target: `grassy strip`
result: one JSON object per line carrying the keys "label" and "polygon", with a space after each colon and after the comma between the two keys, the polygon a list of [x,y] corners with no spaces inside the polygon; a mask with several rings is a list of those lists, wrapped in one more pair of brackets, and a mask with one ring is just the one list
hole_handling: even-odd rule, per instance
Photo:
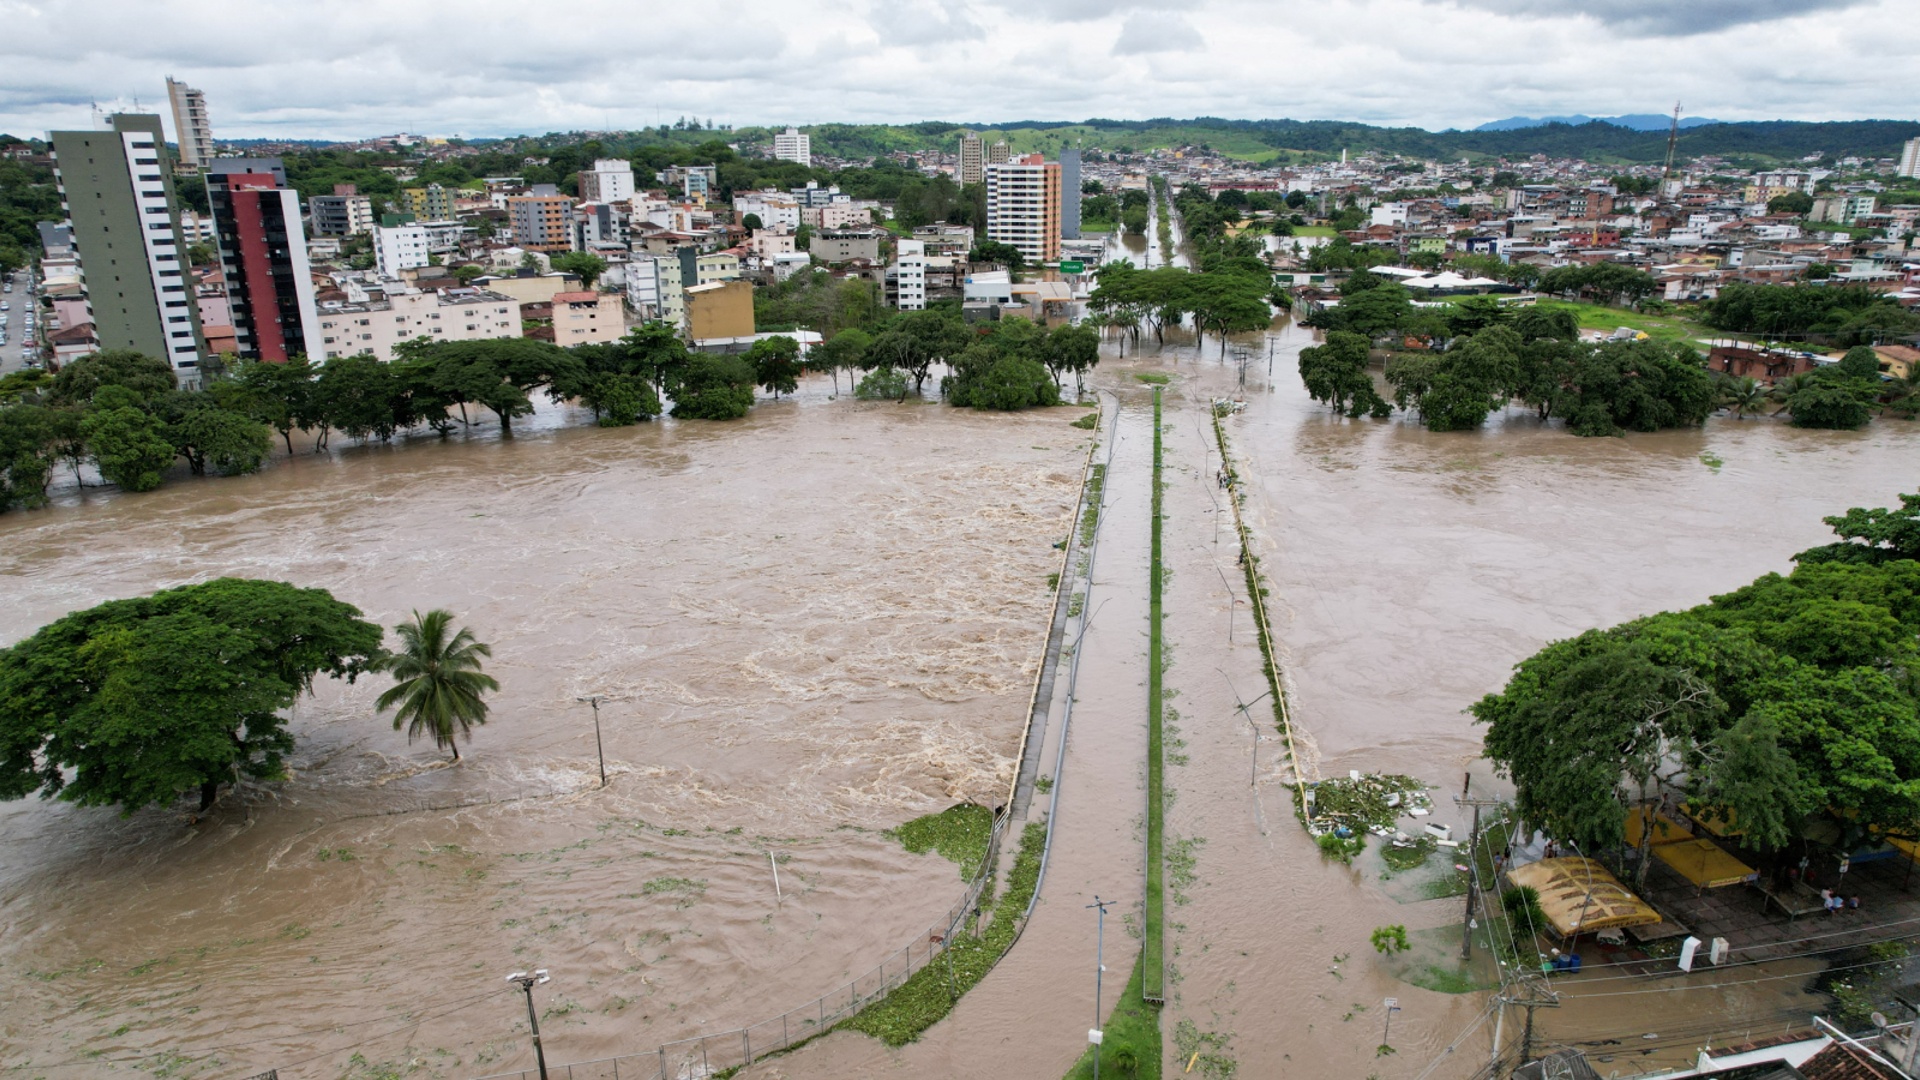
{"label": "grassy strip", "polygon": [[1611,332],[1622,327],[1640,331],[1657,340],[1688,342],[1704,338],[1725,337],[1726,333],[1676,315],[1647,314],[1631,310],[1581,302],[1542,300],[1535,306],[1547,310],[1567,310],[1574,313],[1581,328]]}
{"label": "grassy strip", "polygon": [[1163,512],[1162,469],[1161,390],[1154,390],[1153,469],[1152,473],[1148,685],[1147,807],[1146,822],[1147,841],[1142,993],[1150,1001],[1164,1001],[1164,811],[1163,722],[1164,717],[1162,617],[1163,609],[1162,524]]}
{"label": "grassy strip", "polygon": [[[1253,550],[1250,534],[1236,513],[1236,524],[1243,553],[1242,566],[1250,600],[1254,608],[1256,636],[1263,656],[1263,666],[1269,686],[1271,703],[1276,725],[1282,733],[1289,735],[1289,762],[1298,770],[1298,763],[1293,760],[1291,738],[1284,703],[1284,698],[1265,612],[1266,589],[1261,583],[1258,571],[1258,559]],[[1239,499],[1239,479],[1236,467],[1228,451],[1220,417],[1216,414],[1213,421],[1219,450],[1228,479],[1230,498]]]}
{"label": "grassy strip", "polygon": [[902,984],[837,1027],[864,1032],[894,1047],[913,1041],[925,1030],[948,1014],[959,996],[981,981],[1018,937],[1019,923],[1037,887],[1041,852],[1046,838],[1046,822],[1035,821],[1025,826],[1004,894],[992,904],[988,924],[979,935],[956,931],[944,955],[917,971]]}
{"label": "grassy strip", "polygon": [[963,802],[937,814],[923,816],[904,823],[890,833],[910,852],[922,854],[932,850],[956,863],[963,879],[969,880],[979,871],[986,856],[993,823],[993,815],[990,808]]}
{"label": "grassy strip", "polygon": [[[1102,1076],[1135,1080],[1158,1080],[1162,1074],[1162,1039],[1157,1008],[1143,1002],[1141,995],[1143,958],[1138,954],[1130,977],[1108,1016],[1103,1029]],[[1092,1080],[1092,1048],[1088,1047],[1063,1080]]]}

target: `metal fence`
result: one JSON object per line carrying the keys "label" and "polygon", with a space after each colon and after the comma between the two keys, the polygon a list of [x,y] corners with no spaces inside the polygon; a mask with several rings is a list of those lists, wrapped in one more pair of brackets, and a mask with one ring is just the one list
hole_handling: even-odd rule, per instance
{"label": "metal fence", "polygon": [[[840,988],[772,1018],[738,1029],[708,1034],[662,1044],[655,1051],[548,1067],[548,1076],[568,1080],[701,1080],[721,1071],[746,1065],[768,1054],[790,1047],[827,1031],[904,983],[912,974],[939,959],[960,928],[974,916],[990,875],[1009,814],[1001,814],[994,822],[985,859],[962,896],[941,921]],[[537,1068],[481,1076],[478,1080],[539,1080]]]}

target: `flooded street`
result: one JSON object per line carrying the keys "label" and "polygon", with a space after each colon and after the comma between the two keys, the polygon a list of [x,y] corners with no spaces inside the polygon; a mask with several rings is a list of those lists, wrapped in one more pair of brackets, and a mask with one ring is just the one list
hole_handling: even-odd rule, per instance
{"label": "flooded street", "polygon": [[[950,861],[909,854],[880,831],[917,815],[1005,792],[1051,599],[1047,581],[1071,517],[1087,440],[1068,412],[990,417],[938,407],[828,402],[823,379],[801,401],[762,405],[745,422],[560,430],[298,457],[250,478],[179,482],[137,498],[91,490],[46,512],[0,516],[0,565],[9,595],[0,640],[15,640],[71,609],[227,573],[325,587],[388,626],[414,608],[447,607],[492,646],[502,690],[458,768],[427,744],[411,746],[371,709],[382,680],[326,685],[297,708],[294,780],[232,795],[197,828],[178,813],[117,814],[31,800],[0,804],[0,962],[15,975],[0,992],[0,1061],[91,1071],[108,1062],[240,1045],[179,1074],[339,1076],[355,1052],[371,1062],[421,1060],[438,1075],[465,1076],[530,1062],[522,1006],[500,979],[515,968],[547,966],[556,980],[540,991],[550,1061],[596,1058],[762,1018],[811,999],[898,947],[954,901],[962,883]],[[589,694],[599,694],[611,785],[599,791]],[[786,900],[776,903],[768,853],[778,856]]]}
{"label": "flooded street", "polygon": [[[190,1056],[174,1075],[342,1076],[356,1055],[456,1078],[531,1065],[522,1006],[500,976],[544,965],[556,980],[539,991],[550,1063],[600,1058],[765,1018],[831,989],[924,929],[961,891],[952,862],[906,853],[880,830],[967,798],[997,804],[1011,776],[1087,443],[1071,409],[1003,416],[831,400],[818,380],[737,425],[561,426],[553,409],[516,439],[432,440],[281,461],[254,478],[176,482],[149,496],[69,494],[51,511],[0,516],[1,641],[97,601],[231,573],[322,586],[389,626],[414,608],[449,607],[493,647],[503,692],[457,768],[371,714],[379,682],[325,686],[298,709],[293,781],[239,791],[196,828],[177,813],[116,814],[30,801],[0,804],[0,965],[0,1060],[60,1078]],[[1092,1021],[1092,893],[1138,904],[1145,636],[1143,605],[1150,392],[1133,373],[1165,370],[1168,691],[1179,745],[1167,771],[1169,840],[1191,864],[1168,904],[1167,1067],[1184,1068],[1177,1031],[1189,1029],[1251,1076],[1367,1077],[1467,1076],[1487,1058],[1483,995],[1418,989],[1389,973],[1367,944],[1378,925],[1446,936],[1462,908],[1380,882],[1378,862],[1326,863],[1294,819],[1289,773],[1267,706],[1238,709],[1264,689],[1207,411],[1212,398],[1242,393],[1218,343],[1172,331],[1096,374],[1119,421],[1073,736],[1060,771],[1063,836],[1028,934],[948,1020],[899,1052],[846,1032],[755,1068],[754,1077],[1061,1075]],[[1342,420],[1306,398],[1295,363],[1313,335],[1285,323],[1233,341],[1249,355],[1245,411],[1225,421],[1267,583],[1303,759],[1320,775],[1404,771],[1436,785],[1436,819],[1462,823],[1449,798],[1480,747],[1466,708],[1545,642],[1733,589],[1830,536],[1821,516],[1890,502],[1916,484],[1920,427],[1882,419],[1861,433],[1798,431],[1774,421],[1713,418],[1703,430],[1579,440],[1516,409],[1477,433],[1432,435],[1409,421]],[[1773,982],[1672,1000],[1626,996],[1639,982],[1568,984],[1569,1004],[1539,1024],[1550,1041],[1623,1040],[1620,1067],[1687,1058],[1694,1027],[1764,1028],[1800,1003],[1799,972]],[[1108,919],[1106,1003],[1118,994],[1139,930]],[[591,710],[574,699],[599,693],[611,786],[598,791]],[[1685,1030],[1643,1019],[1679,1007],[1694,1017]],[[1381,1001],[1400,1001],[1388,1038]]]}

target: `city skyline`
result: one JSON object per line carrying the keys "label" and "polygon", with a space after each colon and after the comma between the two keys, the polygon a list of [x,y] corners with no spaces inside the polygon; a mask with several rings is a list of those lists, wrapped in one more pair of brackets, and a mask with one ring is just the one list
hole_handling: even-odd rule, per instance
{"label": "city skyline", "polygon": [[[688,116],[738,125],[1044,118],[1203,116],[1345,120],[1384,125],[1463,129],[1511,115],[1662,113],[1681,100],[1688,114],[1731,120],[1911,119],[1912,100],[1885,63],[1920,49],[1920,25],[1897,0],[1709,0],[1681,5],[1632,0],[1355,0],[1284,13],[1236,0],[1095,4],[1082,0],[926,0],[871,6],[863,18],[822,4],[768,5],[717,28],[693,10],[644,11],[597,3],[549,27],[513,6],[482,0],[454,20],[348,2],[321,9],[256,7],[243,18],[198,2],[146,6],[118,20],[98,1],[82,12],[67,0],[29,0],[8,5],[0,59],[0,131],[23,136],[87,126],[91,107],[165,111],[168,75],[205,92],[216,138],[350,139],[397,131],[477,137],[655,126]],[[595,56],[574,31],[583,18],[603,28],[594,38],[632,44]]]}

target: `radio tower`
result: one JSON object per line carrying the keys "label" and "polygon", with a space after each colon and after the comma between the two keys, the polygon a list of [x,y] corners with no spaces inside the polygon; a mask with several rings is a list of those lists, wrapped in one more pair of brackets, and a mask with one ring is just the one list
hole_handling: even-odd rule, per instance
{"label": "radio tower", "polygon": [[1671,124],[1663,173],[1663,184],[1670,176],[1673,166],[1677,145],[1678,129],[1682,108],[1681,103],[1677,101],[1674,110]]}

